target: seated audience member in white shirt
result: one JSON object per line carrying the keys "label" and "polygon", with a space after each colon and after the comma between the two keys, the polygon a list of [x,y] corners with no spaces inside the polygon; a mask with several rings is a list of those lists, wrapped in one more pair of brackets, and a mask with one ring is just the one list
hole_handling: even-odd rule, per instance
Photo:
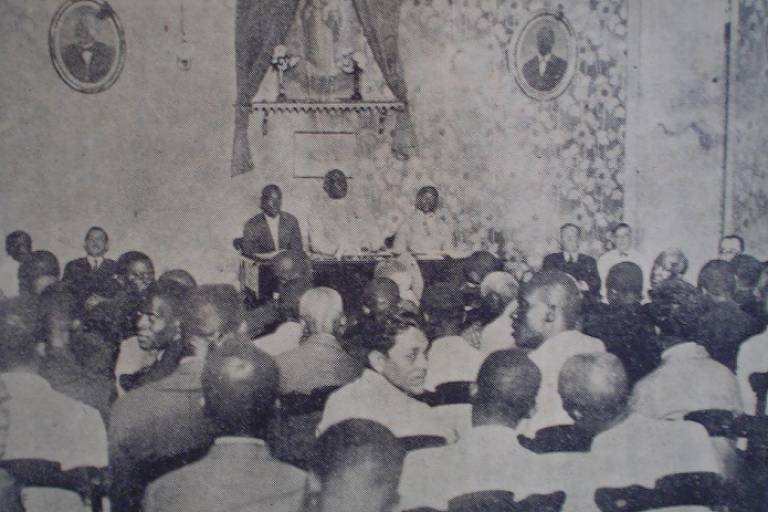
{"label": "seated audience member in white shirt", "polygon": [[406,453],[404,447],[392,433],[382,425],[369,420],[354,419],[343,421],[332,426],[316,441],[310,468],[320,482],[320,494],[318,502],[318,512],[390,512],[398,502],[397,490]]}
{"label": "seated audience member in white shirt", "polygon": [[[8,436],[3,459],[40,459],[59,463],[62,470],[67,471],[77,467],[89,467],[105,468],[108,463],[107,437],[104,423],[97,410],[56,391],[39,375],[42,347],[35,343],[32,333],[21,314],[6,308],[0,315],[0,361],[2,366],[0,376],[10,397],[5,405],[9,414]],[[29,487],[22,490],[22,499],[26,510],[30,512],[87,512],[91,507],[85,505],[79,495],[71,491],[47,487]]]}
{"label": "seated audience member in white shirt", "polygon": [[325,175],[323,188],[328,197],[315,205],[308,218],[308,235],[310,252],[323,255],[331,256],[354,255],[378,249],[383,245],[383,237],[379,231],[375,220],[369,211],[347,198],[348,184],[346,175],[340,169],[333,169]]}
{"label": "seated audience member in white shirt", "polygon": [[454,247],[453,240],[453,228],[446,218],[437,212],[439,204],[439,194],[436,188],[432,186],[425,186],[418,191],[415,204],[416,210],[398,229],[395,236],[393,250],[397,253],[402,253],[408,251],[413,254],[432,255],[437,255],[452,251]]}
{"label": "seated audience member in white shirt", "polygon": [[[597,263],[598,271],[601,283],[601,295],[604,302],[607,302],[607,296],[606,281],[608,273],[613,266],[622,262],[629,261],[638,265],[642,270],[644,275],[650,275],[648,264],[644,255],[642,254],[633,247],[633,238],[632,229],[627,223],[620,223],[613,228],[612,233],[612,237],[615,248],[605,253],[598,259]],[[644,290],[647,291],[647,283]]]}
{"label": "seated audience member in white shirt", "polygon": [[569,357],[577,354],[606,351],[604,345],[599,339],[588,336],[577,330],[580,324],[582,297],[575,279],[562,271],[554,270],[536,273],[521,289],[513,322],[516,341],[519,347],[533,350],[529,356],[542,372],[542,383],[536,400],[536,411],[526,428],[526,434],[533,438],[536,431],[549,426],[573,424],[572,419],[563,409],[558,389],[558,377],[562,366]]}
{"label": "seated audience member in white shirt", "polygon": [[439,417],[432,408],[413,397],[424,393],[427,370],[427,357],[428,341],[421,329],[416,316],[407,312],[399,311],[385,317],[372,336],[360,340],[367,344],[369,369],[364,370],[359,378],[331,394],[325,406],[322,419],[318,427],[318,436],[332,425],[347,419],[369,419],[382,424],[399,437],[422,436],[440,436],[451,442],[455,441],[455,433],[450,427],[442,424]]}
{"label": "seated audience member in white shirt", "polygon": [[512,313],[517,306],[518,282],[509,272],[492,272],[485,277],[481,283],[481,297],[484,304],[496,317],[482,328],[480,350],[486,354],[499,350],[515,347],[515,342],[512,331]]}
{"label": "seated audience member in white shirt", "polygon": [[518,441],[519,424],[532,413],[542,374],[522,349],[496,351],[488,357],[480,369],[477,381],[477,391],[472,399],[472,427],[455,445],[414,451],[407,456],[400,485],[401,510],[422,507],[429,507],[445,510],[450,500],[464,494],[487,490],[502,490],[514,492],[515,500],[521,500],[532,494],[547,494],[561,490],[560,472],[567,462],[567,458],[560,455],[539,455],[522,447]]}
{"label": "seated audience member in white shirt", "polygon": [[[599,487],[622,487],[637,485],[653,488],[657,479],[673,474],[693,472],[710,472],[722,475],[723,470],[706,430],[696,423],[685,421],[667,421],[650,418],[633,412],[627,407],[628,392],[626,375],[620,360],[616,356],[606,353],[577,354],[564,363],[560,379],[563,402],[570,415],[595,434],[590,451],[574,461],[569,468],[569,478],[564,479],[567,496],[563,510],[577,512],[596,509],[593,492]],[[701,510],[698,508],[684,508],[684,510]]]}
{"label": "seated audience member in white shirt", "polygon": [[6,236],[5,242],[5,251],[8,257],[3,257],[0,261],[0,297],[11,298],[19,295],[18,270],[19,265],[24,258],[32,252],[32,240],[29,234],[23,231],[15,231]]}

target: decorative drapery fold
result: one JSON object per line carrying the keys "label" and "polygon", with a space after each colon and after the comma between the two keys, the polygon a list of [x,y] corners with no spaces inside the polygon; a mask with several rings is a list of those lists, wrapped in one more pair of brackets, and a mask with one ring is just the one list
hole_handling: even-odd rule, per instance
{"label": "decorative drapery fold", "polygon": [[274,47],[283,42],[289,31],[294,20],[300,0],[238,0],[236,8],[235,33],[235,55],[236,65],[237,99],[235,107],[235,125],[232,162],[232,177],[254,169],[248,136],[250,112],[250,104],[266,74],[270,67]]}
{"label": "decorative drapery fold", "polygon": [[388,86],[397,99],[405,104],[405,109],[397,114],[395,130],[393,135],[392,150],[399,159],[406,159],[413,155],[416,149],[416,139],[407,99],[407,85],[404,75],[402,63],[399,53],[399,28],[401,0],[352,0],[363,30],[364,35],[371,49],[377,63]]}

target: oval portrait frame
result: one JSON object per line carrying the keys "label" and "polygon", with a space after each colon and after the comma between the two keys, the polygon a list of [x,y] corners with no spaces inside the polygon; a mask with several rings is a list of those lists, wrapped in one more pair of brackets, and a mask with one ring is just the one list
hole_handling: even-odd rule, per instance
{"label": "oval portrait frame", "polygon": [[[560,96],[570,86],[578,66],[578,51],[576,38],[572,26],[562,13],[549,10],[543,10],[535,13],[525,24],[519,34],[514,49],[514,67],[515,79],[522,91],[528,96],[537,100],[551,100]],[[549,24],[556,25],[561,28],[561,33],[567,34],[567,52],[559,57],[565,57],[567,67],[562,77],[554,88],[547,90],[541,90],[531,85],[524,75],[523,68],[527,61],[523,52],[527,53],[530,59],[531,51],[523,46],[523,42],[530,38],[527,34],[545,20],[549,20]],[[537,49],[534,54],[538,53]]]}
{"label": "oval portrait frame", "polygon": [[[121,74],[125,64],[126,54],[126,43],[124,29],[117,14],[106,0],[65,0],[57,10],[52,19],[49,30],[49,53],[54,68],[61,79],[71,88],[81,93],[90,94],[100,93],[110,88],[118,79]],[[78,79],[66,64],[60,39],[62,29],[69,14],[76,9],[88,6],[98,12],[97,17],[101,20],[109,21],[114,32],[114,55],[108,71],[104,77],[94,82],[90,82]]]}

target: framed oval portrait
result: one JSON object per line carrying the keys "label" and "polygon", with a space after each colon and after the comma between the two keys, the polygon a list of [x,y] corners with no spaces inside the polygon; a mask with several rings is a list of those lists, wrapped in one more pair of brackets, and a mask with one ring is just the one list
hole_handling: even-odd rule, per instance
{"label": "framed oval portrait", "polygon": [[124,31],[117,15],[106,0],[66,0],[59,8],[52,19],[49,31],[49,50],[53,65],[61,79],[72,88],[83,93],[96,93],[104,91],[113,85],[120,76],[125,63],[126,49]]}
{"label": "framed oval portrait", "polygon": [[570,83],[577,68],[577,46],[575,37],[571,26],[561,13],[549,11],[541,11],[526,23],[517,39],[514,56],[515,60],[515,78],[525,94],[535,99],[544,100],[554,99],[563,93]]}

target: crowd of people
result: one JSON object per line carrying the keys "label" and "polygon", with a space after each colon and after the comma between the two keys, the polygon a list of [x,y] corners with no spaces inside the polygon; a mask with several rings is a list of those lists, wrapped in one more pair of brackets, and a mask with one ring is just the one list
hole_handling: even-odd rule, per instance
{"label": "crowd of people", "polygon": [[[107,502],[113,511],[275,511],[372,512],[419,510],[599,510],[598,488],[656,487],[660,479],[682,475],[709,475],[732,491],[731,506],[765,502],[765,481],[754,475],[738,436],[716,435],[696,414],[714,413],[735,419],[764,417],[766,397],[753,389],[751,376],[768,371],[768,265],[747,254],[739,236],[723,237],[719,253],[692,279],[682,250],[666,250],[648,267],[633,247],[631,226],[619,224],[612,231],[613,249],[596,259],[579,252],[580,227],[567,223],[560,229],[561,251],[546,257],[541,268],[522,270],[485,251],[450,260],[453,271],[437,275],[420,273],[417,258],[383,257],[359,296],[351,300],[331,284],[318,287],[294,217],[281,212],[281,189],[268,185],[262,195],[262,216],[248,222],[240,248],[268,264],[272,289],[264,294],[224,284],[199,284],[187,270],[175,269],[156,277],[152,258],[134,250],[109,260],[107,231],[94,226],[85,233],[85,256],[64,265],[50,251],[34,250],[29,234],[15,231],[6,238],[6,253],[17,265],[18,291],[5,289],[0,315],[0,510],[14,512],[84,511]],[[421,219],[405,226],[391,244],[404,254],[436,233],[441,251],[451,240],[444,229],[433,226],[438,191],[430,186],[416,200]],[[328,224],[320,224],[315,242],[327,253],[339,253]],[[330,197],[347,192],[338,175],[325,183]],[[346,213],[335,214],[342,230]]]}

